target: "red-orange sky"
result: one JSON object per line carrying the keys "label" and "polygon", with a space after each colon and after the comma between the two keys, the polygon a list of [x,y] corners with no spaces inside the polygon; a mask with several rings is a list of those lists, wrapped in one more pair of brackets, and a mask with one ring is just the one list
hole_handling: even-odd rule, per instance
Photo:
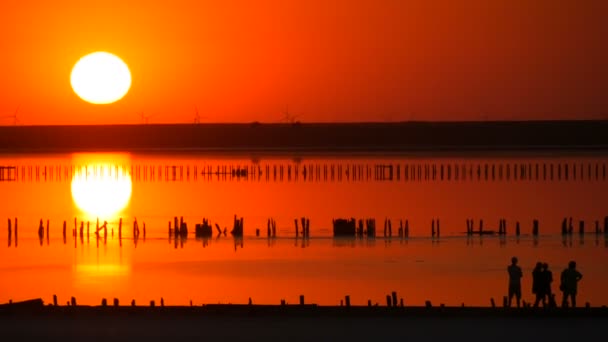
{"label": "red-orange sky", "polygon": [[[0,116],[12,115],[19,106],[18,119],[25,125],[62,124],[140,123],[139,111],[151,116],[150,123],[193,122],[195,105],[200,109],[202,122],[280,122],[285,105],[303,122],[354,121],[608,118],[608,25],[606,21],[608,2],[601,0],[574,1],[526,0],[329,0],[131,1],[44,1],[6,0],[0,6]],[[125,98],[112,105],[93,105],[80,100],[71,89],[69,77],[72,66],[82,55],[99,50],[109,51],[126,60],[133,74],[132,88]],[[1,118],[0,124],[13,125],[13,118]]]}

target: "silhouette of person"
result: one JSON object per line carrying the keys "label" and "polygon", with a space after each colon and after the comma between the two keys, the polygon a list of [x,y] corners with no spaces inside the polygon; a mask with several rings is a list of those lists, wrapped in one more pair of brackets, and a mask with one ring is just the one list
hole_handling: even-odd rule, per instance
{"label": "silhouette of person", "polygon": [[[547,268],[549,267],[548,263],[543,263],[542,267],[543,281],[543,294],[546,299],[552,308],[555,304],[551,302],[553,301],[554,303],[553,295],[551,287],[551,284],[553,280],[552,272]],[[543,301],[545,300],[544,298]]]}
{"label": "silhouette of person", "polygon": [[508,306],[511,307],[512,299],[514,295],[516,298],[517,307],[520,307],[521,293],[521,279],[523,275],[521,268],[517,265],[518,261],[517,257],[512,257],[511,261],[512,263],[507,268],[509,276],[508,301]]}
{"label": "silhouette of person", "polygon": [[563,293],[562,306],[567,308],[568,301],[569,296],[571,300],[571,307],[576,307],[577,284],[582,278],[582,274],[576,270],[576,261],[570,261],[567,268],[562,271],[561,276],[561,280],[560,289]]}
{"label": "silhouette of person", "polygon": [[532,272],[532,293],[536,295],[534,305],[534,307],[538,307],[539,303],[542,301],[545,306],[544,295],[544,276],[542,268],[542,262],[537,262],[535,267]]}

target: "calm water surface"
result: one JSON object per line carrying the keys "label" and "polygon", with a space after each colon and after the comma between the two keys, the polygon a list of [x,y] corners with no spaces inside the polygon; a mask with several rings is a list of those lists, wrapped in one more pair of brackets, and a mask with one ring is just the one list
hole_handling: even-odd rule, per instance
{"label": "calm water surface", "polygon": [[[254,303],[297,302],[300,294],[306,295],[306,301],[321,304],[338,304],[347,293],[354,304],[384,303],[386,294],[396,290],[408,305],[422,305],[426,299],[448,305],[489,305],[491,296],[500,302],[507,285],[506,267],[512,255],[518,256],[524,270],[523,299],[532,300],[531,271],[536,261],[548,261],[556,279],[569,260],[576,260],[584,277],[580,284],[579,302],[590,301],[592,305],[608,305],[608,269],[604,266],[608,253],[608,241],[603,233],[595,234],[596,225],[603,231],[608,185],[605,154],[509,155],[384,156],[232,155],[184,154],[177,155],[116,153],[112,154],[0,155],[0,166],[8,166],[0,174],[0,277],[0,302],[40,297],[49,302],[56,293],[62,303],[74,295],[81,304],[99,304],[102,298],[118,298],[125,304],[134,299],[141,304],[164,297],[165,304],[246,303],[251,296]],[[376,238],[333,238],[332,219],[353,217],[359,219],[376,218]],[[235,214],[244,219],[244,238],[235,240],[229,233],[203,240],[194,238],[194,224],[205,218],[230,232]],[[484,222],[484,230],[497,230],[500,217],[507,220],[507,236],[465,236],[467,218]],[[168,235],[168,222],[182,216],[190,231],[189,237],[176,240]],[[295,237],[294,220],[306,216],[310,221],[310,238]],[[563,218],[572,216],[575,234],[564,238],[560,235]],[[108,237],[94,235],[98,220],[108,222]],[[267,237],[267,219],[273,219],[277,225],[276,237]],[[137,238],[132,237],[134,219],[147,230]],[[440,236],[431,237],[432,219],[440,219]],[[408,220],[409,238],[398,236],[398,226]],[[84,235],[72,237],[73,222],[84,227]],[[531,236],[532,220],[540,221],[540,236]],[[384,220],[391,220],[391,236],[384,236]],[[42,239],[37,235],[40,219],[46,229]],[[119,218],[123,220],[122,239],[118,237]],[[521,225],[521,236],[515,236],[516,221]],[[67,227],[66,239],[61,235],[64,220]],[[578,234],[581,221],[587,234]],[[14,218],[18,218],[18,235],[14,230]],[[14,231],[9,237],[8,219]]]}

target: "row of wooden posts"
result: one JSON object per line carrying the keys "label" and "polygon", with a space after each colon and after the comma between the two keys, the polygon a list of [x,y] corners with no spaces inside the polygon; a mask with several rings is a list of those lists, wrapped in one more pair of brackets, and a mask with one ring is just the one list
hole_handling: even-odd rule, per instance
{"label": "row of wooden posts", "polygon": [[[212,236],[213,234],[212,224],[211,224],[209,219],[203,218],[202,224],[199,223],[195,224],[195,237],[200,238],[207,238]],[[244,233],[244,218],[242,217],[238,218],[237,215],[234,215],[233,224],[233,228],[229,233],[235,237],[243,237]],[[174,230],[176,238],[178,236],[187,237],[188,233],[187,224],[183,220],[182,216],[179,221],[179,230],[179,234],[177,232],[178,230]],[[219,235],[227,235],[227,227],[222,230],[219,224],[215,223],[215,227]],[[178,221],[176,216],[174,219],[174,227],[177,227]],[[172,231],[171,222],[169,222],[169,234],[171,235]]]}
{"label": "row of wooden posts", "polygon": [[[375,219],[357,220],[353,218],[349,219],[339,218],[333,220],[333,232],[334,236],[362,236],[375,237]],[[503,218],[499,219],[498,231],[484,229],[484,221],[479,219],[479,225],[477,231],[474,227],[475,223],[474,219],[466,219],[466,236],[479,235],[493,235],[497,234],[501,236],[507,235],[507,220]],[[568,219],[564,218],[562,225],[561,235],[573,235],[573,229],[572,218]],[[409,238],[409,221],[400,220],[398,232],[398,236],[404,238]],[[433,219],[431,222],[431,236],[434,238],[440,238],[440,219]],[[392,223],[390,219],[385,219],[384,224],[384,237],[392,237]],[[540,232],[540,221],[537,219],[533,219],[531,232],[532,236],[539,236]],[[584,236],[585,232],[585,221],[580,220],[579,223],[579,234]],[[595,234],[600,235],[602,231],[599,220],[595,220]],[[516,220],[515,227],[515,235],[520,237],[521,233],[520,222]],[[608,215],[604,219],[604,226],[603,233],[608,236]],[[366,228],[364,230],[364,222]]]}
{"label": "row of wooden posts", "polygon": [[[90,222],[86,221],[86,231],[85,229],[84,221],[80,221],[80,228],[78,225],[78,219],[74,218],[74,227],[72,230],[72,237],[76,240],[79,236],[82,242],[84,239],[86,233],[87,241],[90,236]],[[39,223],[38,232],[38,236],[41,242],[41,244],[46,235],[47,244],[50,239],[50,220],[46,219],[46,227],[44,224],[44,220],[41,219]],[[105,220],[101,226],[98,218],[97,220],[96,227],[93,233],[98,238],[102,237],[107,239],[108,233],[108,224]],[[141,233],[137,219],[135,219],[133,223],[133,231],[132,235],[134,239],[138,239]],[[67,243],[67,221],[63,221],[62,232],[63,242]],[[12,239],[13,229],[13,222],[9,217],[8,222],[8,235],[10,241]],[[18,218],[14,218],[14,227],[15,241],[18,241]],[[120,241],[122,238],[122,218],[119,218],[118,235]],[[144,222],[143,224],[143,237],[145,240],[146,234],[146,227]],[[111,233],[114,234],[112,229]]]}
{"label": "row of wooden posts", "polygon": [[[492,230],[484,230],[484,221],[480,219],[477,231],[473,228],[475,223],[473,219],[467,219],[466,223],[467,225],[467,235],[491,235],[497,233]],[[568,218],[564,218],[562,222],[561,233],[564,236],[569,235],[573,235],[574,230],[573,219],[572,217]],[[502,217],[499,221],[499,228],[497,234],[500,235],[507,235],[507,220]],[[538,236],[540,232],[540,224],[538,219],[534,219],[532,222],[532,236]],[[586,234],[585,225],[585,221],[581,220],[580,219],[578,231],[579,235],[583,235]],[[600,221],[596,219],[594,231],[596,235],[602,234],[602,229],[600,225]],[[520,222],[516,220],[515,227],[515,235],[520,237],[521,231]],[[608,235],[608,215],[604,219],[604,224],[603,233]]]}
{"label": "row of wooden posts", "polygon": [[[404,298],[399,298],[396,291],[392,291],[391,293],[386,295],[386,307],[405,308]],[[23,302],[15,303],[9,299],[9,305],[43,305],[42,299],[28,300]],[[542,308],[554,309],[558,307],[555,298],[555,294],[552,294],[547,305]],[[340,300],[340,307],[351,307],[350,295],[345,295],[344,299]],[[77,299],[73,296],[66,302],[66,306],[70,306],[74,307],[78,306]],[[504,296],[502,305],[505,309],[510,307],[507,296]],[[299,295],[299,306],[306,306],[304,295]],[[532,308],[532,303],[524,301],[522,303],[522,308],[527,309]],[[367,307],[379,307],[379,303],[372,304],[372,299],[367,299]],[[58,307],[59,303],[57,295],[53,295],[53,306]],[[430,300],[426,300],[424,307],[430,310],[433,306]],[[101,307],[108,307],[108,302],[106,298],[102,298],[101,303]],[[113,307],[119,307],[120,303],[118,298],[113,298]],[[490,300],[490,307],[494,309],[497,307],[496,303],[493,297]],[[284,299],[280,299],[280,306],[286,306],[290,304]],[[156,300],[150,300],[149,305],[152,308],[156,307]],[[164,298],[161,297],[159,303],[161,308],[165,306]],[[585,309],[591,309],[591,302],[585,302]],[[137,306],[134,298],[130,303],[131,308]],[[566,301],[560,307],[567,309],[569,306]],[[249,296],[248,303],[249,306],[253,305],[253,300]],[[193,301],[190,299],[190,307],[194,306]],[[445,308],[445,306],[442,302],[438,307]],[[460,307],[464,308],[466,304],[462,303]],[[308,304],[311,306],[317,306],[314,304]]]}
{"label": "row of wooden posts", "polygon": [[[310,236],[310,218],[303,217],[299,220],[294,218],[295,230],[295,236],[297,237],[301,236],[306,238]],[[198,238],[204,238],[211,237],[213,233],[212,226],[209,219],[204,218],[201,224],[195,224],[195,236]],[[230,233],[236,237],[243,237],[244,233],[244,222],[243,218],[238,218],[235,214],[233,222],[233,227]],[[272,218],[267,219],[267,237],[276,237],[277,228],[276,221]],[[227,235],[227,228],[221,229],[217,222],[215,225],[218,235]],[[259,228],[255,228],[256,236],[259,237],[261,232]],[[169,222],[169,232],[171,235],[171,225]],[[180,226],[183,228],[182,224],[180,220]],[[185,233],[187,236],[187,225]],[[301,222],[301,227],[300,229],[299,222]]]}
{"label": "row of wooden posts", "polygon": [[403,181],[468,180],[551,180],[606,180],[606,163],[597,161],[582,163],[505,163],[497,162],[491,163],[395,163],[385,164],[371,163],[367,164],[357,163],[334,164],[320,163],[260,165],[256,163],[241,165],[133,165],[119,165],[92,167],[85,165],[40,165],[0,166],[0,181],[5,180],[11,181],[20,180],[70,180],[76,177],[117,177],[129,174],[134,180],[153,181],[161,180],[170,181],[197,180],[200,174],[200,179],[209,179],[216,175],[218,179],[277,180],[297,180],[301,177],[305,181],[333,180],[345,178],[348,180]]}
{"label": "row of wooden posts", "polygon": [[[397,291],[392,291],[391,293],[386,295],[386,307],[405,307],[405,305],[403,297],[398,297]],[[351,307],[351,300],[350,295],[345,295],[344,299],[340,299],[340,306],[345,307]],[[78,306],[76,298],[72,296],[66,304],[68,306]],[[299,295],[299,305],[303,306],[307,305],[305,301],[305,295]],[[373,304],[371,299],[367,299],[367,307],[379,306],[377,302]],[[108,302],[106,298],[102,298],[101,303],[101,307],[108,307]],[[113,307],[119,307],[120,303],[118,298],[113,298]],[[53,295],[53,305],[58,306],[59,304],[57,295]],[[280,306],[285,306],[290,304],[284,299],[280,299]],[[431,308],[432,304],[430,300],[425,300],[425,307]],[[160,308],[165,306],[164,298],[160,297]],[[152,299],[149,305],[152,307],[156,307],[156,302]],[[133,299],[130,303],[130,306],[135,307],[137,302]],[[253,301],[251,297],[248,300],[248,305],[253,305]],[[495,307],[494,299],[492,297],[491,302],[492,307]],[[193,306],[193,301],[190,299],[190,306]],[[440,307],[445,307],[445,304],[440,304]]]}
{"label": "row of wooden posts", "polygon": [[[70,299],[71,300],[66,303],[67,306],[78,306],[76,298],[72,296]],[[54,306],[58,306],[58,299],[57,295],[53,295],[53,304]],[[118,307],[120,303],[118,298],[114,298],[113,301],[113,305],[114,307]],[[101,306],[103,307],[107,307],[108,303],[106,298],[102,298]],[[164,308],[164,298],[161,297],[160,302],[160,306]],[[150,307],[155,307],[155,301],[151,299],[150,303]],[[131,302],[131,306],[136,306],[136,301],[133,299]],[[192,301],[190,302],[191,306],[192,306]]]}
{"label": "row of wooden posts", "polygon": [[[401,297],[398,304],[398,299],[397,292],[393,291],[392,293],[386,296],[386,303],[388,307],[397,307],[399,306],[404,307],[404,299]],[[346,295],[344,299],[340,301],[340,306],[351,307],[350,296]],[[78,306],[76,298],[73,295],[67,303],[66,301],[66,306]],[[304,295],[299,295],[299,305],[303,306],[306,305]],[[116,307],[120,306],[119,298],[113,298],[113,306]],[[59,304],[57,295],[53,295],[53,305],[58,306]],[[102,298],[101,305],[103,307],[107,307],[108,303],[106,298]],[[280,302],[281,306],[289,305],[285,299],[281,299]],[[161,296],[160,301],[160,306],[163,307],[165,306],[164,300]],[[153,299],[150,302],[150,307],[155,307],[156,303]],[[248,300],[248,305],[254,305],[251,296]],[[136,306],[136,301],[133,299],[130,304],[132,306]],[[368,306],[372,307],[372,301],[368,299]],[[429,307],[430,305],[430,301],[426,300],[426,306]],[[190,300],[190,306],[194,306],[192,300]],[[375,305],[378,306],[377,302]]]}
{"label": "row of wooden posts", "polygon": [[[376,219],[347,219],[339,218],[332,220],[334,237],[349,236],[359,236],[376,237]],[[484,228],[484,220],[479,220],[477,229],[475,229],[475,220],[471,219],[466,219],[466,235],[496,235],[503,236],[507,235],[507,219],[499,219],[498,231]],[[169,236],[188,238],[188,227],[183,218],[174,217],[173,226],[169,220]],[[294,220],[295,230],[295,237],[310,238],[310,218],[303,217]],[[209,219],[204,218],[201,224],[196,224],[195,237],[200,238],[211,237],[213,232],[212,226]],[[86,222],[86,231],[83,220],[78,228],[78,219],[75,217],[72,235],[75,239],[79,236],[83,241],[85,234],[88,241],[90,234],[90,222]],[[235,215],[231,235],[238,237],[244,237],[244,219]],[[46,226],[41,218],[38,229],[38,235],[42,243],[45,235],[48,243],[50,236],[50,221],[46,219]],[[98,218],[93,234],[97,237],[108,238],[108,224],[105,220],[101,226]],[[574,231],[573,218],[563,218],[561,230],[563,236],[572,235]],[[409,220],[399,220],[398,237],[408,238],[410,233]],[[8,218],[8,236],[11,241],[14,230],[15,241],[18,239],[18,219],[14,218],[14,229],[12,220]],[[133,230],[132,235],[134,239],[138,239],[143,231],[144,240],[146,236],[146,226],[144,222],[142,231],[136,218],[133,222]],[[605,216],[602,230],[599,219],[595,221],[595,235],[603,233],[608,236],[608,216]],[[432,219],[431,224],[431,237],[440,238],[440,219]],[[267,237],[276,237],[276,221],[271,218],[267,220]],[[383,233],[384,237],[393,237],[391,219],[385,219]],[[540,222],[535,218],[532,222],[532,236],[538,236],[540,232]],[[582,235],[586,234],[585,221],[580,220],[578,224],[578,233]],[[67,221],[63,221],[63,228],[62,232],[64,244],[67,240]],[[227,228],[221,229],[219,224],[215,223],[215,227],[219,235],[227,235]],[[520,237],[521,231],[520,221],[515,221],[515,235]],[[122,240],[122,219],[120,217],[118,227],[118,238]],[[256,228],[256,236],[260,236],[260,229]]]}

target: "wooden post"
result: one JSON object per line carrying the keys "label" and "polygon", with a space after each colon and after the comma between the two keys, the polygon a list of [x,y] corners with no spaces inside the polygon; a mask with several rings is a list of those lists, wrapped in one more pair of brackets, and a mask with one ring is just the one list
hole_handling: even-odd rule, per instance
{"label": "wooden post", "polygon": [[439,239],[440,235],[440,221],[441,220],[437,219],[437,236]]}
{"label": "wooden post", "polygon": [[391,307],[391,297],[390,295],[386,295],[386,301],[387,307]]}
{"label": "wooden post", "polygon": [[266,236],[271,237],[272,235],[272,230],[270,228],[270,220],[269,218],[267,222],[266,220]]}
{"label": "wooden post", "polygon": [[384,223],[383,236],[386,237],[387,235],[387,221],[386,217]]}
{"label": "wooden post", "polygon": [[370,301],[368,298],[368,307],[371,307],[372,305],[371,299]]}
{"label": "wooden post", "polygon": [[400,306],[403,307],[404,307],[404,299],[402,298],[400,298]]}
{"label": "wooden post", "polygon": [[394,291],[392,293],[392,306],[395,307],[397,306],[397,293],[398,292]]}
{"label": "wooden post", "polygon": [[295,227],[295,237],[297,238],[299,234],[298,224],[298,220],[296,219],[294,219]]}
{"label": "wooden post", "polygon": [[299,299],[300,297],[300,305],[304,305],[304,295],[300,295]]}
{"label": "wooden post", "polygon": [[306,222],[306,236],[307,238],[310,237],[310,221],[307,217]]}
{"label": "wooden post", "polygon": [[101,306],[103,307],[107,307],[107,300],[106,298],[102,298],[102,301]]}
{"label": "wooden post", "polygon": [[119,302],[118,298],[114,298],[113,301],[113,303],[114,307],[118,307],[119,306]]}
{"label": "wooden post", "polygon": [[164,299],[162,296],[160,300],[161,307],[164,307]]}
{"label": "wooden post", "polygon": [[53,295],[53,305],[56,306],[58,305],[57,295]]}
{"label": "wooden post", "polygon": [[156,301],[152,300],[150,302],[150,307],[153,308],[155,307],[155,302]]}
{"label": "wooden post", "polygon": [[579,233],[580,235],[584,235],[585,233],[585,223],[582,219],[580,222],[579,220]]}
{"label": "wooden post", "polygon": [[38,233],[39,239],[40,237],[40,241],[42,244],[42,240],[44,235],[44,230],[43,221],[44,220],[40,219]]}
{"label": "wooden post", "polygon": [[351,296],[347,295],[345,297],[345,303],[346,307],[350,307],[350,297]]}
{"label": "wooden post", "polygon": [[494,308],[496,307],[495,303],[494,298],[491,298],[491,307]]}
{"label": "wooden post", "polygon": [[66,233],[67,227],[67,223],[64,219],[63,225],[63,229],[62,232],[64,244],[66,243]]}

